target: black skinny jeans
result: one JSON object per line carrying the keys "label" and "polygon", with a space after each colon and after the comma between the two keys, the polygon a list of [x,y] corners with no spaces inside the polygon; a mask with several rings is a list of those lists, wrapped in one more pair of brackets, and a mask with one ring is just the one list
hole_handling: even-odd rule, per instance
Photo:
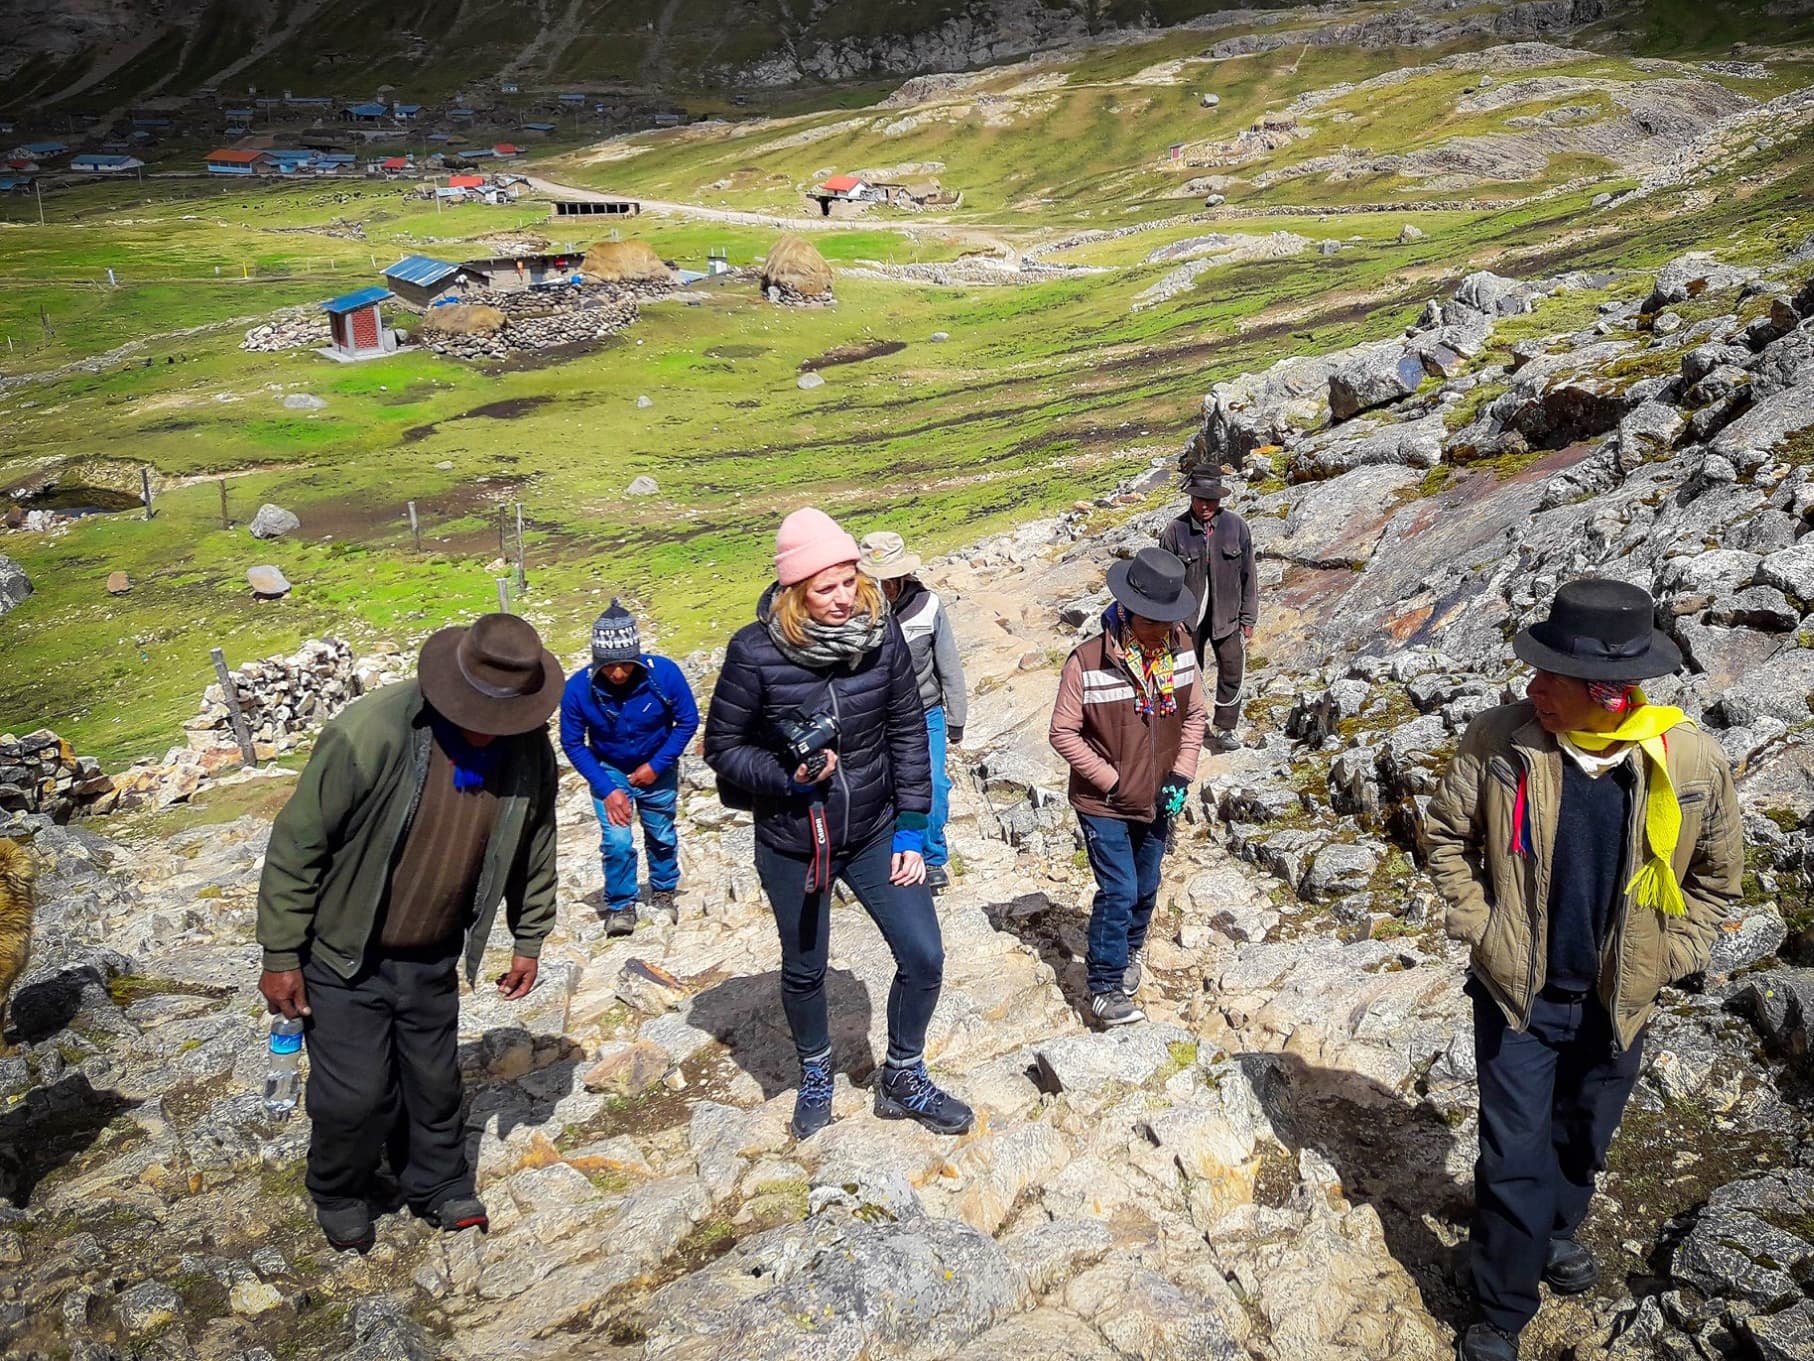
{"label": "black skinny jeans", "polygon": [[[943,946],[931,892],[925,884],[900,887],[890,882],[892,826],[860,849],[831,858],[831,879],[843,878],[876,923],[892,952],[898,969],[887,1002],[888,1063],[901,1067],[919,1060],[942,985]],[[824,988],[830,922],[831,884],[809,894],[805,886],[810,865],[757,843],[756,868],[778,925],[782,950],[782,1002],[801,1059],[821,1057],[830,1051],[828,1012]]]}

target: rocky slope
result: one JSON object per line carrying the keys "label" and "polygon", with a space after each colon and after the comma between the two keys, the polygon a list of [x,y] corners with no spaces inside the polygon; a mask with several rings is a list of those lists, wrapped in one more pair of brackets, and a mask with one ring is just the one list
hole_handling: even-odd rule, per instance
{"label": "rocky slope", "polygon": [[[1044,731],[1057,661],[1100,611],[1104,570],[1173,512],[1135,490],[931,566],[953,603],[975,698],[952,827],[962,871],[941,904],[949,972],[928,1058],[982,1113],[974,1133],[954,1142],[872,1118],[864,1088],[881,1051],[884,942],[853,903],[837,909],[831,983],[841,1119],[805,1145],[786,1135],[793,1061],[777,1001],[778,951],[752,870],[750,830],[688,762],[682,923],[604,938],[591,804],[572,776],[563,788],[561,917],[534,994],[513,1007],[482,991],[467,1000],[462,1030],[471,1138],[493,1231],[445,1238],[393,1215],[369,1258],[327,1254],[308,1220],[298,1180],[307,1119],[270,1127],[258,1108],[263,1028],[250,921],[265,822],[191,828],[15,819],[47,865],[36,964],[14,1003],[19,1053],[0,1061],[0,1330],[18,1357],[618,1357],[657,1361],[759,1358],[1441,1358],[1462,1315],[1475,1101],[1462,965],[1413,857],[1421,804],[1466,718],[1515,688],[1505,640],[1567,575],[1614,571],[1653,589],[1693,671],[1655,690],[1699,713],[1741,768],[1753,873],[1708,975],[1667,996],[1588,1236],[1610,1269],[1599,1294],[1548,1304],[1526,1343],[1532,1357],[1807,1357],[1814,1342],[1811,894],[1814,494],[1814,294],[1806,261],[1757,273],[1696,257],[1643,280],[1471,278],[1402,339],[1277,369],[1212,391],[1197,452],[1239,467],[1267,581],[1244,751],[1212,759],[1168,869],[1153,941],[1149,1024],[1102,1036],[1079,1019],[1088,882]],[[1498,351],[1490,334],[1506,318],[1568,307],[1583,288],[1605,295],[1594,324]]]}

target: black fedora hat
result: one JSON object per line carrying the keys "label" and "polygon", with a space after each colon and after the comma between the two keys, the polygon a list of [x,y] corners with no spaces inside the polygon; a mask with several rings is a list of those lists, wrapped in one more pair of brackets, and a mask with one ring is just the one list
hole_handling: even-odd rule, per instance
{"label": "black fedora hat", "polygon": [[1108,586],[1115,600],[1130,612],[1158,622],[1182,622],[1197,613],[1196,600],[1187,588],[1184,564],[1174,555],[1160,547],[1142,548],[1134,559],[1115,563],[1108,573]]}
{"label": "black fedora hat", "polygon": [[1547,618],[1517,633],[1512,644],[1517,657],[1539,670],[1586,680],[1633,682],[1669,674],[1682,666],[1682,654],[1677,644],[1655,627],[1655,605],[1649,593],[1634,584],[1611,579],[1586,578],[1564,584],[1556,593]]}
{"label": "black fedora hat", "polygon": [[426,701],[452,724],[473,732],[495,736],[510,736],[529,732],[545,724],[560,703],[565,677],[557,657],[545,649],[534,627],[514,614],[494,613],[479,617],[471,626],[440,629],[425,642],[419,659],[418,683]]}
{"label": "black fedora hat", "polygon": [[1229,490],[1218,471],[1203,469],[1187,474],[1181,485],[1181,489],[1194,498],[1221,500],[1226,499]]}

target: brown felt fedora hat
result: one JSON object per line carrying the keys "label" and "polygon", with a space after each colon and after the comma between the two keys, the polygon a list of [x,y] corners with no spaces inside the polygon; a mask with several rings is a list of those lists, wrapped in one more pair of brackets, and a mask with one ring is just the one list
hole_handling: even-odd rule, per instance
{"label": "brown felt fedora hat", "polygon": [[560,704],[565,678],[558,659],[544,647],[534,627],[521,618],[504,612],[481,615],[471,626],[438,630],[423,645],[418,666],[418,683],[426,701],[450,723],[470,731],[495,736],[514,736],[542,727]]}

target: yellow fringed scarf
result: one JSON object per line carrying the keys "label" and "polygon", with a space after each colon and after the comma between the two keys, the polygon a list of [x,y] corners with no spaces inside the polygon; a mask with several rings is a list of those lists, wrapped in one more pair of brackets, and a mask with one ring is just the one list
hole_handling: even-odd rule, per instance
{"label": "yellow fringed scarf", "polygon": [[1587,752],[1601,752],[1617,743],[1635,743],[1649,761],[1645,825],[1649,855],[1626,888],[1641,906],[1653,907],[1665,916],[1685,916],[1686,904],[1671,863],[1679,839],[1682,819],[1680,807],[1668,772],[1665,734],[1679,725],[1690,722],[1681,708],[1649,704],[1639,689],[1633,694],[1634,706],[1615,730],[1604,732],[1570,731],[1566,739]]}

